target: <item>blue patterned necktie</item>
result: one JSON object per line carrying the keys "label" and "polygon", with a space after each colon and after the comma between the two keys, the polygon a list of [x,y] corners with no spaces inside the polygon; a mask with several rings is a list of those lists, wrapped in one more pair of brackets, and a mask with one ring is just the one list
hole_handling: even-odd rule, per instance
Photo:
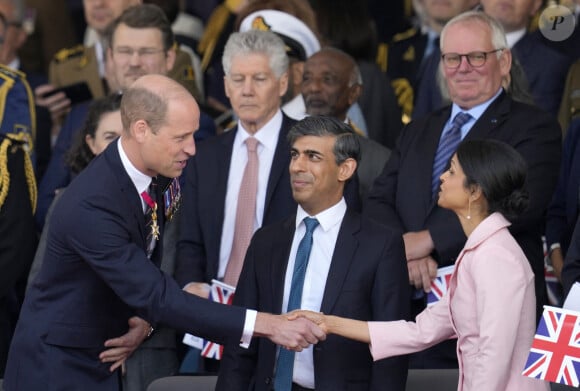
{"label": "blue patterned necktie", "polygon": [[444,170],[447,166],[450,158],[456,150],[461,140],[461,129],[472,117],[469,113],[459,112],[453,120],[451,128],[441,137],[435,157],[434,162],[432,176],[432,199],[435,199],[440,185],[440,177]]}
{"label": "blue patterned necktie", "polygon": [[[313,232],[319,223],[315,218],[306,217],[304,221],[306,228],[306,232],[300,242],[297,250],[288,302],[287,311],[291,311],[300,308],[301,304],[304,280],[313,241]],[[295,352],[285,349],[281,347],[279,353],[276,366],[275,383],[274,391],[290,391],[292,386],[293,370]]]}

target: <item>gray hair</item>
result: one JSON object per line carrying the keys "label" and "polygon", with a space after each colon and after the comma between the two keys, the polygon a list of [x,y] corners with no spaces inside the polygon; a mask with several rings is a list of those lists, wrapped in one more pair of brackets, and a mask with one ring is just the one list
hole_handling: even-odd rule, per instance
{"label": "gray hair", "polygon": [[358,84],[362,86],[363,85],[363,81],[361,72],[359,67],[357,63],[355,61],[352,71],[348,86],[351,87]]}
{"label": "gray hair", "polygon": [[[491,30],[491,42],[494,49],[504,49],[508,47],[504,30],[500,23],[490,16],[481,11],[469,11],[458,15],[447,22],[441,33],[440,40],[440,48],[442,49],[449,27],[459,23],[474,22],[485,25]],[[498,51],[496,54],[498,58],[501,56],[502,52]]]}
{"label": "gray hair", "polygon": [[252,30],[244,32],[239,32],[231,34],[225,46],[222,61],[225,76],[230,74],[233,57],[240,55],[246,55],[258,53],[266,55],[269,59],[270,68],[278,79],[288,70],[289,62],[284,43],[281,38],[274,33],[268,31]]}
{"label": "gray hair", "polygon": [[289,130],[287,137],[288,142],[292,146],[298,138],[305,136],[314,136],[318,137],[329,136],[335,136],[336,139],[333,151],[337,165],[339,165],[351,157],[359,163],[361,154],[360,149],[360,144],[357,136],[349,125],[333,117],[321,116],[309,116],[298,122]]}

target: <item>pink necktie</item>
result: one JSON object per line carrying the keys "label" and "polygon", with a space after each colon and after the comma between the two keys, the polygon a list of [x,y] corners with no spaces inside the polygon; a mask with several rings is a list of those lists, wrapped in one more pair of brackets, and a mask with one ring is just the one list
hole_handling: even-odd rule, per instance
{"label": "pink necktie", "polygon": [[258,171],[259,167],[257,151],[258,140],[252,137],[250,137],[245,140],[248,154],[248,160],[244,172],[238,196],[233,242],[231,251],[224,277],[224,282],[232,286],[236,286],[242,269],[244,258],[254,230],[254,220],[256,209],[256,198],[258,187]]}

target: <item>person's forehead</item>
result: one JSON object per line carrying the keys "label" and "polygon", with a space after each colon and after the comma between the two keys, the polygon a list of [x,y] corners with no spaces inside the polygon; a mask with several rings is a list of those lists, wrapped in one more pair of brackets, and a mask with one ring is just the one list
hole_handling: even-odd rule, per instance
{"label": "person's forehead", "polygon": [[331,71],[338,74],[348,73],[353,65],[348,59],[342,56],[337,53],[329,52],[321,52],[314,55],[306,61],[305,66],[306,69],[311,72],[317,72],[315,71],[326,72]]}
{"label": "person's forehead", "polygon": [[231,66],[231,73],[247,73],[249,70],[252,73],[262,73],[266,72],[269,73],[273,71],[270,65],[270,59],[267,54],[260,52],[251,52],[249,53],[243,53],[237,54],[232,57]]}
{"label": "person's forehead", "polygon": [[492,46],[491,31],[488,26],[478,21],[472,20],[465,20],[449,26],[443,38],[442,46],[444,51],[449,51],[449,47],[455,47],[459,46],[472,48],[469,50],[487,50]]}
{"label": "person's forehead", "polygon": [[157,27],[136,28],[128,26],[121,22],[114,31],[112,42],[114,44],[132,44],[135,42],[146,43],[150,46],[154,46],[158,44],[162,43],[162,33]]}

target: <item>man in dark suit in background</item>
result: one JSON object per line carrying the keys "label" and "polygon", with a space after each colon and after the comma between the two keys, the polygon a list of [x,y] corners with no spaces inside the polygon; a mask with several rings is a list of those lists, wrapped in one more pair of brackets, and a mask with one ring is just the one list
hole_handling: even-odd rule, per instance
{"label": "man in dark suit in background", "polygon": [[[500,25],[484,13],[475,11],[462,14],[448,22],[441,35],[442,70],[453,104],[432,113],[424,118],[411,122],[403,132],[398,144],[384,170],[375,183],[364,210],[367,215],[403,231],[410,282],[418,289],[429,290],[438,266],[452,265],[466,241],[457,216],[437,206],[437,192],[440,173],[448,159],[443,153],[451,154],[461,140],[491,138],[503,141],[513,146],[526,160],[529,170],[527,186],[531,198],[529,209],[512,224],[511,231],[525,253],[535,274],[537,306],[540,312],[545,300],[544,268],[541,236],[545,212],[555,187],[561,152],[560,128],[552,116],[532,106],[514,101],[502,88],[502,80],[509,74],[512,58]],[[448,363],[439,357],[424,363],[415,362],[414,366],[456,365],[456,351],[452,347],[447,351]],[[422,299],[417,302],[417,312],[425,306]]]}
{"label": "man in dark suit in background", "polygon": [[165,218],[165,202],[160,202],[167,179],[179,176],[195,150],[193,134],[199,125],[199,109],[193,97],[178,83],[160,75],[147,75],[138,80],[124,93],[121,109],[124,130],[122,136],[102,153],[72,182],[55,207],[49,227],[47,249],[41,270],[28,291],[10,350],[4,385],[6,391],[28,391],[47,389],[120,390],[120,366],[131,352],[152,332],[150,325],[163,324],[222,342],[249,344],[252,335],[271,337],[282,345],[300,349],[325,337],[317,327],[307,323],[295,324],[280,316],[258,313],[240,308],[215,304],[184,292],[172,278],[159,270],[161,247]]}
{"label": "man in dark suit in background", "polygon": [[[303,308],[365,320],[387,320],[404,319],[408,314],[408,297],[410,290],[407,282],[403,243],[399,234],[349,209],[343,197],[344,186],[355,172],[360,155],[359,139],[345,122],[332,118],[314,116],[302,120],[291,129],[288,136],[291,147],[290,177],[293,195],[298,204],[297,213],[284,221],[260,229],[254,236],[248,251],[233,304],[243,305],[263,311],[277,313]],[[267,342],[257,341],[244,351],[232,345],[226,347],[217,387],[218,390],[272,390],[272,381],[276,390],[304,389],[339,390],[355,387],[367,390],[405,390],[407,359],[403,357],[373,362],[367,345],[338,338],[329,337],[325,342],[295,355],[281,348],[277,356],[277,346]],[[311,234],[311,252],[304,259],[301,238]]]}
{"label": "man in dark suit in background", "polygon": [[[183,192],[183,216],[180,237],[177,246],[177,254],[175,278],[187,291],[207,297],[209,292],[206,288],[213,278],[224,279],[235,246],[234,262],[238,264],[226,282],[235,287],[241,269],[241,265],[251,234],[257,227],[284,219],[296,207],[290,192],[288,171],[289,151],[286,136],[288,130],[295,122],[280,111],[280,100],[288,87],[288,61],[283,41],[272,32],[252,30],[246,32],[232,34],[224,50],[225,88],[239,122],[234,128],[215,138],[207,140],[200,147],[185,172],[186,182]],[[257,140],[257,186],[254,190],[254,203],[238,199],[248,158],[247,139]],[[234,228],[238,223],[237,210],[252,208],[253,212],[249,222],[250,237],[237,235]]]}

